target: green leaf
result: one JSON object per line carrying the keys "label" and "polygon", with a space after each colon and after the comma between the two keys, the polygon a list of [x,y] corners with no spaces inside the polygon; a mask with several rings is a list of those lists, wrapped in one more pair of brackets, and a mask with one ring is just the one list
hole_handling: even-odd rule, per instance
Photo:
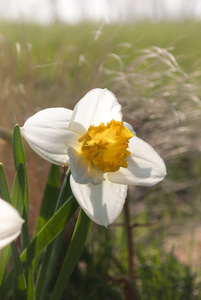
{"label": "green leaf", "polygon": [[[37,299],[42,299],[44,298],[53,275],[59,255],[60,250],[62,245],[64,230],[62,230],[60,234],[57,237],[47,248],[44,254],[42,262],[38,273],[36,287],[36,295]],[[57,211],[63,204],[72,194],[72,192],[70,186],[70,175],[71,173],[69,168],[65,175],[64,180],[59,197],[55,211]]]}
{"label": "green leaf", "polygon": [[[24,269],[28,268],[32,263],[35,258],[42,253],[42,252],[53,240],[62,230],[66,224],[75,212],[78,207],[78,204],[74,197],[75,196],[71,196],[55,214],[45,225],[38,233],[27,248],[23,252],[20,257]],[[10,290],[10,285],[9,283],[12,277],[13,271],[12,269],[7,277],[0,293],[0,299],[6,299],[7,296]]]}
{"label": "green leaf", "polygon": [[[10,245],[9,245],[3,249],[1,253],[0,260],[0,287],[1,285],[3,280],[7,269],[11,254],[11,252]],[[10,203],[11,202],[9,190],[7,181],[4,170],[3,166],[0,162],[0,196],[6,201]]]}
{"label": "green leaf", "polygon": [[10,195],[7,181],[3,165],[4,164],[0,163],[0,194],[1,198],[10,203],[11,203]]}
{"label": "green leaf", "polygon": [[24,207],[24,169],[22,164],[20,164],[17,170],[14,181],[11,196],[11,202],[12,206],[16,208],[21,216],[22,216]]}
{"label": "green leaf", "polygon": [[78,206],[77,202],[73,196],[71,196],[57,212],[45,225],[38,233],[27,248],[28,249],[25,249],[21,255],[21,259],[24,267],[26,267],[30,265],[34,258],[36,258],[52,241],[61,231],[64,227],[66,223],[72,216],[76,210]]}
{"label": "green leaf", "polygon": [[16,125],[13,132],[13,154],[15,167],[16,171],[17,171],[20,164],[22,164],[24,169],[24,200],[25,212],[24,216],[28,217],[29,200],[28,183],[27,174],[26,163],[22,141],[20,131],[20,129],[18,125]]}
{"label": "green leaf", "polygon": [[60,252],[63,240],[64,233],[63,229],[61,232],[55,239],[47,248],[46,250],[38,273],[36,285],[36,299],[45,299],[46,294],[52,278],[53,276],[55,267],[59,256],[59,252]]}
{"label": "green leaf", "polygon": [[[46,223],[51,217],[54,213],[58,197],[60,186],[60,177],[59,166],[55,165],[51,165],[50,171],[48,177],[43,198],[41,207],[39,215],[37,221],[33,236],[35,237],[36,235],[39,231]],[[34,260],[33,264],[35,272],[36,272],[40,258],[38,255],[37,259]]]}
{"label": "green leaf", "polygon": [[11,203],[18,211],[25,221],[22,228],[22,241],[23,249],[28,245],[30,241],[28,227],[25,209],[24,208],[24,199],[25,181],[24,170],[24,166],[20,163],[17,170],[13,185],[13,187],[11,195]]}
{"label": "green leaf", "polygon": [[10,260],[11,254],[11,252],[10,245],[6,246],[6,247],[2,249],[0,260],[0,287],[1,285],[3,280]]}
{"label": "green leaf", "polygon": [[[30,241],[29,235],[28,224],[28,214],[29,202],[28,183],[27,174],[26,163],[22,141],[20,131],[20,129],[18,125],[16,125],[13,132],[13,154],[15,167],[17,174],[19,185],[24,189],[23,194],[23,199],[24,207],[22,216],[25,221],[22,228],[22,246],[24,250],[28,245]],[[22,172],[21,170],[21,174],[18,174],[20,166],[21,165],[22,165],[24,174],[23,178],[21,177]]]}
{"label": "green leaf", "polygon": [[19,299],[22,300],[27,300],[27,290],[25,278],[22,265],[21,262],[17,249],[16,244],[15,242],[12,242],[11,245],[12,258],[14,273],[14,279],[13,298],[17,300]]}
{"label": "green leaf", "polygon": [[37,233],[45,224],[51,217],[54,213],[57,199],[58,199],[59,190],[60,186],[59,173],[59,166],[55,165],[52,165],[49,174],[46,186],[42,203],[40,211],[35,229],[34,233],[34,237]]}
{"label": "green leaf", "polygon": [[[13,132],[13,154],[15,167],[17,174],[16,184],[18,191],[21,187],[22,195],[21,193],[23,204],[23,211],[22,216],[25,221],[22,228],[22,248],[24,249],[29,245],[30,241],[28,225],[28,219],[29,201],[28,182],[26,165],[26,161],[21,136],[20,129],[18,125],[16,125]],[[34,280],[32,266],[32,264],[27,268],[26,273],[26,277],[28,284],[28,299],[34,299],[34,294],[35,294],[33,286]],[[14,191],[13,190],[12,196],[13,198],[14,192]],[[22,172],[24,173],[22,176]],[[14,189],[15,185],[14,185],[13,189]]]}
{"label": "green leaf", "polygon": [[37,299],[35,297],[35,292],[34,277],[34,271],[32,267],[29,267],[28,270],[27,275],[28,273],[27,278],[27,300],[33,300]]}
{"label": "green leaf", "polygon": [[55,286],[52,293],[51,294],[50,300],[56,300],[60,299],[65,288],[68,280],[73,272],[74,268],[78,261],[82,253],[89,235],[91,230],[92,224],[93,223],[84,212],[83,210],[80,210],[79,216],[76,225],[71,241],[59,275]]}

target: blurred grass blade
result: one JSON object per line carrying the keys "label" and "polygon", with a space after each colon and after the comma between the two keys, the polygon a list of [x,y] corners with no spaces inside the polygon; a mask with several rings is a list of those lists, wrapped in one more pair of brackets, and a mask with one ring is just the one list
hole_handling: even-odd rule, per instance
{"label": "blurred grass blade", "polygon": [[14,299],[19,300],[17,299],[23,300],[27,300],[27,290],[25,278],[22,265],[21,262],[17,249],[15,241],[11,243],[12,261],[13,263],[14,277],[13,298]]}
{"label": "blurred grass blade", "polygon": [[[7,269],[11,254],[11,252],[10,245],[9,245],[3,249],[1,253],[0,260],[0,287],[1,285],[5,275],[6,269]],[[3,166],[0,162],[0,194],[3,199],[8,202],[11,203],[10,195],[7,181],[4,170]]]}
{"label": "blurred grass blade", "polygon": [[76,225],[67,253],[65,258],[58,278],[55,286],[51,295],[50,300],[56,300],[60,299],[68,281],[82,253],[89,235],[91,230],[92,224],[93,223],[84,212],[83,210],[80,210],[79,216]]}
{"label": "blurred grass blade", "polygon": [[54,213],[56,204],[58,197],[60,185],[59,174],[59,166],[55,165],[52,165],[49,174],[45,190],[41,207],[37,222],[34,233],[34,237],[38,232],[45,224],[51,217]]}
{"label": "blurred grass blade", "polygon": [[1,138],[10,144],[12,143],[12,131],[9,130],[4,128],[0,127],[0,138]]}
{"label": "blurred grass blade", "polygon": [[24,203],[26,215],[25,213],[24,215],[27,219],[28,217],[29,200],[28,183],[27,174],[26,163],[22,141],[20,131],[20,129],[18,125],[16,125],[13,132],[13,154],[15,167],[16,171],[17,171],[20,164],[22,164],[24,168]]}
{"label": "blurred grass blade", "polygon": [[[56,238],[47,248],[44,254],[42,262],[38,273],[36,287],[36,297],[39,299],[43,299],[45,296],[52,278],[55,269],[62,243],[63,239],[64,231],[63,229],[61,232]],[[65,175],[61,190],[56,207],[55,212],[59,209],[72,194],[72,193],[70,185],[70,175],[71,173],[69,168]]]}

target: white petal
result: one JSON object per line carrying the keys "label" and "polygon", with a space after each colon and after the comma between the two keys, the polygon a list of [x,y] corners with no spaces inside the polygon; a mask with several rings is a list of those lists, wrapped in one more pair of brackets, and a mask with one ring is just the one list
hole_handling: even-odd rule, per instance
{"label": "white petal", "polygon": [[120,168],[120,171],[108,173],[108,179],[116,183],[132,185],[139,185],[150,186],[154,185],[162,180],[166,175],[166,167],[163,160],[151,146],[136,136],[130,139],[129,144],[129,149],[128,149],[131,153],[127,160],[128,164],[128,168]]}
{"label": "white petal", "polygon": [[113,222],[114,222],[121,212],[124,204],[127,193],[127,185],[121,185],[112,183],[106,179],[106,180],[99,184],[94,186],[93,184],[89,183],[86,185],[79,184],[75,182],[71,175],[70,182],[72,191],[80,206],[91,219],[98,224],[102,225],[107,226]]}
{"label": "white petal", "polygon": [[0,249],[1,249],[13,241],[20,234],[22,225],[24,221],[20,216],[17,210],[8,203],[0,198]]}
{"label": "white petal", "polygon": [[84,184],[91,182],[95,185],[98,184],[104,180],[103,177],[103,173],[97,168],[88,160],[82,155],[74,149],[69,147],[68,154],[70,158],[70,166],[72,175],[74,179],[77,183]]}
{"label": "white petal", "polygon": [[67,152],[68,146],[75,146],[78,141],[79,136],[76,134],[68,130],[69,121],[72,115],[72,111],[64,108],[50,108],[41,111],[29,118],[21,129],[21,133],[26,140],[34,151],[43,158],[47,160],[52,163],[60,165],[69,165],[69,158]]}
{"label": "white petal", "polygon": [[113,119],[120,122],[122,118],[121,107],[113,93],[106,89],[98,89],[98,88],[90,91],[78,102],[73,111],[72,117],[69,125],[69,129],[80,134],[84,134],[88,129],[90,125],[98,126],[101,122],[105,123],[109,122]]}

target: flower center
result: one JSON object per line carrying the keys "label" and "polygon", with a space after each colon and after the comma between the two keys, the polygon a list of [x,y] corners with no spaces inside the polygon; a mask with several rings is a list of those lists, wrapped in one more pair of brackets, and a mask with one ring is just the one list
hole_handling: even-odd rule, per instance
{"label": "flower center", "polygon": [[102,123],[98,126],[91,125],[88,130],[86,134],[81,137],[78,141],[82,143],[81,150],[87,159],[90,161],[104,173],[107,172],[113,172],[117,171],[121,167],[128,168],[127,158],[131,153],[127,150],[129,141],[129,139],[134,136],[128,128],[123,126],[123,122],[113,120],[105,125]]}

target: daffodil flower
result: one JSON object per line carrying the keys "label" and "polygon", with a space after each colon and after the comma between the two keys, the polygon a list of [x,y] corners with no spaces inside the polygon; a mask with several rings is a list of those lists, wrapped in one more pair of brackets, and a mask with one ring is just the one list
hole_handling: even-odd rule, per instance
{"label": "daffodil flower", "polygon": [[114,221],[119,215],[123,207],[127,193],[128,185],[145,185],[150,186],[155,184],[162,180],[166,174],[166,168],[164,162],[152,147],[136,136],[131,125],[122,122],[122,118],[121,107],[113,93],[105,89],[94,89],[89,92],[78,102],[73,111],[65,108],[49,108],[41,111],[29,118],[21,129],[21,133],[35,152],[45,159],[54,164],[70,166],[71,172],[70,183],[72,191],[80,206],[91,219],[98,224],[106,226]]}
{"label": "daffodil flower", "polygon": [[11,205],[7,202],[0,198],[0,249],[1,249],[10,243],[15,239],[16,239],[21,232],[22,225],[24,221],[20,216],[17,210]]}

